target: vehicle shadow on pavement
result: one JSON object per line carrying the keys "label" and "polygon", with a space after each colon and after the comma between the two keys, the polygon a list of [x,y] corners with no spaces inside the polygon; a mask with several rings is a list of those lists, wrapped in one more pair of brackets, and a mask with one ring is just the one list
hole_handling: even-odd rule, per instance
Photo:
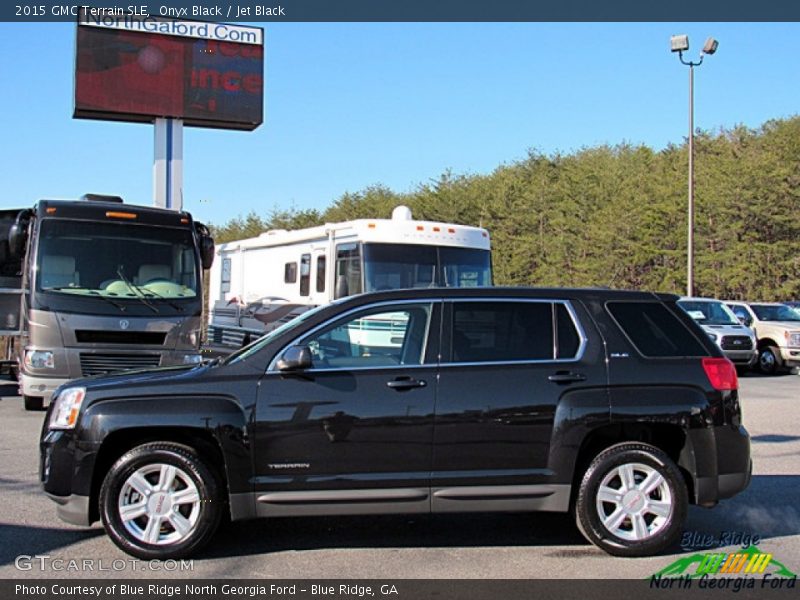
{"label": "vehicle shadow on pavement", "polygon": [[800,475],[754,475],[748,488],[734,498],[721,501],[719,505],[711,510],[691,506],[685,530],[718,535],[722,532],[731,532],[758,536],[762,541],[772,538],[796,535],[800,534],[800,506],[797,502],[800,492]]}
{"label": "vehicle shadow on pavement", "polygon": [[782,443],[800,440],[800,436],[794,435],[770,434],[764,434],[758,435],[751,436],[751,441],[757,443]]}
{"label": "vehicle shadow on pavement", "polygon": [[22,492],[39,493],[41,490],[41,484],[35,480],[25,480],[13,479],[0,476],[0,487],[5,492],[9,491]]}
{"label": "vehicle shadow on pavement", "polygon": [[0,380],[0,397],[8,397],[17,400],[18,390],[18,384],[10,382]]}
{"label": "vehicle shadow on pavement", "polygon": [[23,555],[33,556],[46,554],[53,550],[103,535],[104,531],[100,528],[86,529],[64,529],[0,523],[0,539],[5,540],[0,546],[0,566],[14,563],[18,556]]}
{"label": "vehicle shadow on pavement", "polygon": [[330,548],[378,548],[524,546],[532,545],[573,546],[590,546],[576,528],[574,521],[568,514],[529,513],[507,514],[484,513],[469,515],[441,515],[275,518],[230,524],[219,533],[212,544],[202,554],[202,558],[237,556],[289,550],[308,550]]}
{"label": "vehicle shadow on pavement", "polygon": [[[272,552],[341,548],[409,548],[535,546],[553,547],[553,553],[548,555],[569,558],[602,555],[602,551],[589,544],[578,531],[572,517],[566,513],[542,513],[387,516],[278,518],[232,523],[222,528],[212,543],[198,558],[214,558],[253,555]],[[684,531],[714,534],[717,538],[723,531],[756,535],[762,540],[800,534],[800,510],[795,501],[800,494],[800,475],[754,475],[747,490],[734,498],[723,501],[712,510],[691,506]],[[662,554],[681,553],[677,545]]]}
{"label": "vehicle shadow on pavement", "polygon": [[748,378],[757,379],[769,379],[789,377],[796,377],[799,375],[793,370],[786,370],[771,374],[765,374],[760,372],[756,370],[752,370],[745,373],[739,375],[740,378],[744,377]]}

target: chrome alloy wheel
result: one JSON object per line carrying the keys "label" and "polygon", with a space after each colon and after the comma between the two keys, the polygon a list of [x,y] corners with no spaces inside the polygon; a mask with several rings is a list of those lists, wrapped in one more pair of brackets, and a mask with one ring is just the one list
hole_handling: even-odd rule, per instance
{"label": "chrome alloy wheel", "polygon": [[627,463],[616,467],[607,473],[601,482],[596,495],[596,509],[601,522],[608,532],[623,540],[638,541],[648,539],[656,534],[668,524],[673,513],[673,499],[668,482],[655,468],[641,463]]}
{"label": "chrome alloy wheel", "polygon": [[763,351],[762,351],[759,357],[759,364],[762,370],[767,373],[770,373],[775,370],[776,364],[776,359],[773,353],[768,349]]}
{"label": "chrome alloy wheel", "polygon": [[137,470],[126,479],[121,489],[118,504],[119,517],[127,531],[138,540],[147,544],[164,545],[177,543],[187,538],[194,530],[200,513],[201,501],[197,487],[188,474],[181,469],[169,464],[155,463],[144,466]]}

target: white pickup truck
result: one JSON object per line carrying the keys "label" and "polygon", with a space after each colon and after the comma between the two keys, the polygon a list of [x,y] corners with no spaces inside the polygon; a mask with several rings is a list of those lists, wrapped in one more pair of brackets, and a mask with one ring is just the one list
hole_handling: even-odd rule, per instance
{"label": "white pickup truck", "polygon": [[766,374],[773,374],[785,368],[790,368],[800,366],[800,314],[787,305],[779,303],[757,302],[744,302],[728,301],[727,304],[742,323],[752,328],[756,332],[759,358],[758,362],[760,370]]}

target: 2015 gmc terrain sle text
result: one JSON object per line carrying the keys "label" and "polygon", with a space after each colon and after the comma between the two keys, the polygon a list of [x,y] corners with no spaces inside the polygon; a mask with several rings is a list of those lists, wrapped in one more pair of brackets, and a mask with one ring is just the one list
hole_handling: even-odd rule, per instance
{"label": "2015 gmc terrain sle text", "polygon": [[59,389],[44,424],[41,442],[41,481],[65,521],[85,526],[101,518],[109,537],[124,551],[141,558],[175,558],[190,555],[210,540],[225,513],[233,519],[308,515],[491,511],[574,511],[578,527],[590,541],[613,555],[636,556],[656,553],[677,541],[690,503],[709,507],[747,487],[751,471],[749,435],[742,425],[735,368],[671,295],[603,290],[500,288],[404,290],[361,295],[310,310],[224,360],[201,365],[132,372],[75,381]]}

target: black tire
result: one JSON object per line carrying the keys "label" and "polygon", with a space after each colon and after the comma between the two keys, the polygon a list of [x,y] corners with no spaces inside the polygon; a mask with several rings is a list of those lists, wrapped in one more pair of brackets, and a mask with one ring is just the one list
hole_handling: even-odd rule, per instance
{"label": "black tire", "polygon": [[[605,450],[594,459],[582,478],[575,508],[576,521],[579,529],[588,540],[611,555],[628,557],[653,555],[661,552],[676,543],[681,533],[688,509],[688,496],[686,484],[677,466],[663,451],[651,445],[635,442],[627,442],[615,445]],[[601,510],[610,512],[609,519],[617,508],[625,514],[623,501],[616,507],[613,503],[601,503],[598,508],[597,495],[604,478],[613,477],[609,482],[613,488],[614,472],[624,465],[632,466],[632,472],[639,477],[648,470],[661,476],[662,484],[658,488],[647,494],[632,490],[628,505],[633,501],[644,507],[649,502],[664,502],[672,507],[668,514],[659,517],[649,512],[646,516],[638,515],[646,528],[640,539],[630,539],[636,535],[632,516],[624,516],[620,524],[613,531],[604,525],[600,515]],[[634,479],[637,485],[643,483],[642,479]],[[624,490],[624,484],[619,477],[620,487]],[[624,530],[629,524],[630,532]]]}
{"label": "black tire", "polygon": [[23,397],[24,407],[26,411],[42,411],[44,408],[44,401],[42,397],[37,397],[24,395]]}
{"label": "black tire", "polygon": [[[107,534],[117,546],[130,555],[143,559],[173,559],[186,557],[196,552],[206,544],[216,531],[224,511],[222,491],[224,487],[219,478],[193,448],[170,442],[154,442],[135,447],[118,459],[105,476],[100,492],[99,501],[100,515]],[[149,501],[131,485],[129,478],[136,473],[154,470],[148,482],[160,485],[164,467],[175,467],[174,483],[168,492],[152,488],[147,493]],[[141,505],[149,507],[146,513],[134,519],[128,519],[129,525],[125,525],[120,514],[120,502],[136,505],[138,500]],[[191,489],[192,483],[196,489],[197,501],[173,506],[171,499],[173,494]],[[140,538],[147,537],[149,524],[155,514],[159,519],[153,522],[158,524],[157,543],[150,543]],[[170,519],[184,517],[182,523],[191,523],[185,533],[179,532]],[[155,469],[161,470],[156,478]]]}
{"label": "black tire", "polygon": [[765,346],[759,349],[758,365],[761,372],[766,375],[774,375],[782,369],[783,364],[781,358],[779,349],[774,346]]}

